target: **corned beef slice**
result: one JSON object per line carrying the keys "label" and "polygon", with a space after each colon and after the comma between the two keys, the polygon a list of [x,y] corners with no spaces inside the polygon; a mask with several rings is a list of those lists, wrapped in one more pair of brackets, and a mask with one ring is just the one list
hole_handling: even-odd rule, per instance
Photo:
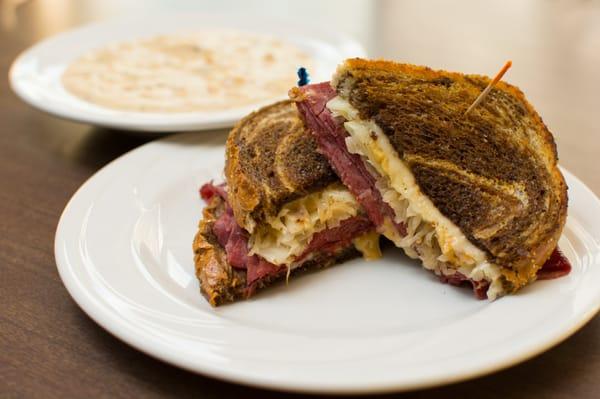
{"label": "corned beef slice", "polygon": [[309,255],[317,251],[333,253],[342,246],[346,246],[350,244],[353,239],[373,228],[373,225],[369,219],[363,216],[355,216],[342,221],[339,226],[315,233],[307,247],[301,255],[295,261],[301,261]]}
{"label": "corned beef slice", "polygon": [[[382,226],[385,216],[394,221],[394,213],[390,206],[382,200],[380,192],[375,188],[375,179],[367,170],[359,155],[349,153],[346,147],[345,140],[347,134],[341,122],[335,119],[326,107],[326,103],[337,94],[327,82],[317,84],[307,85],[300,88],[305,97],[303,101],[297,102],[297,107],[305,123],[317,140],[320,152],[324,154],[341,180],[364,208],[372,222],[377,226]],[[405,226],[401,224],[396,226],[402,235],[406,234]]]}
{"label": "corned beef slice", "polygon": [[227,197],[225,184],[215,185],[211,182],[202,186],[200,190],[201,197],[206,201],[211,199],[215,195],[219,195],[226,202],[226,209],[215,222],[213,226],[213,231],[219,243],[225,250],[227,257],[227,262],[233,267],[247,270],[246,282],[249,287],[258,280],[267,276],[278,274],[280,272],[280,268],[255,255],[249,257],[247,248],[248,234],[236,223],[232,209],[227,202]]}
{"label": "corned beef slice", "polygon": [[211,182],[203,185],[199,190],[201,198],[205,201],[209,201],[214,195],[219,195],[225,200],[227,200],[226,186],[225,183],[217,184],[219,185],[215,185]]}
{"label": "corned beef slice", "polygon": [[263,278],[276,275],[283,272],[287,270],[285,267],[279,267],[267,261],[261,257],[256,255],[254,255],[247,258],[248,260],[246,264],[247,272],[247,285],[252,286],[256,282]]}
{"label": "corned beef slice", "polygon": [[558,278],[566,275],[570,273],[571,269],[571,265],[566,257],[562,253],[558,247],[554,251],[549,258],[538,272],[536,277],[541,280]]}
{"label": "corned beef slice", "polygon": [[[227,260],[233,267],[240,268],[247,268],[248,259],[247,240],[247,234],[238,226],[233,217],[231,217],[233,229],[231,229],[231,233],[224,247],[227,255]],[[230,211],[229,207],[228,211]]]}

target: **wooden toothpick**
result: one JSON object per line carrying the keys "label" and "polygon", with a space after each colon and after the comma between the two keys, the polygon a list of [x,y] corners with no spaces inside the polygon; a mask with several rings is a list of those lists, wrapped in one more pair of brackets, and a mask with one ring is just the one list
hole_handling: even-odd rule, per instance
{"label": "wooden toothpick", "polygon": [[469,107],[464,114],[465,116],[474,108],[481,103],[497,82],[500,81],[503,76],[506,72],[512,65],[512,61],[508,60],[502,68],[488,85],[480,94],[473,103]]}

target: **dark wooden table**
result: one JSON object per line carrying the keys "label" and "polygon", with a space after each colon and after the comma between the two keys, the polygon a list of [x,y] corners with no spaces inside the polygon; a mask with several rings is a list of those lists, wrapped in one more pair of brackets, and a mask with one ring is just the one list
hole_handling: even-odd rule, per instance
{"label": "dark wooden table", "polygon": [[[19,52],[45,36],[92,19],[106,16],[127,2],[105,2],[63,1],[64,8],[53,10],[55,2],[34,1],[20,6],[15,14],[10,14],[9,0],[0,0],[2,29],[0,33],[0,289],[0,397],[80,398],[85,397],[250,397],[278,397],[282,394],[233,385],[189,373],[162,363],[127,346],[100,328],[81,311],[67,293],[57,273],[53,251],[54,233],[61,211],[72,194],[85,180],[109,161],[148,140],[114,131],[67,122],[34,110],[18,100],[8,87],[7,76],[9,65]],[[592,20],[577,13],[594,2],[571,2],[570,6],[549,2],[535,13],[550,21],[545,29],[518,19],[511,37],[525,36],[524,42],[516,40],[508,47],[514,61],[527,60],[513,76],[528,93],[553,130],[562,132],[558,137],[561,162],[584,180],[596,193],[600,193],[600,180],[597,154],[600,149],[598,114],[600,34],[596,35],[600,20]],[[525,363],[486,377],[441,388],[398,395],[402,397],[476,398],[600,398],[600,318],[596,317],[587,326],[553,349]],[[446,61],[443,51],[428,55],[422,47],[436,45],[428,39],[442,33],[447,12],[430,13],[426,27],[431,36],[405,38],[411,28],[419,29],[418,17],[425,9],[398,10],[398,3],[382,2],[368,14],[380,22],[371,25],[362,38],[376,55],[392,57],[405,53],[416,62],[458,65],[461,61]],[[504,33],[488,32],[460,55],[460,60],[484,41],[503,49]],[[587,47],[582,49],[561,38],[568,34],[574,28]],[[543,67],[561,71],[563,81],[539,78],[550,73]],[[486,72],[498,61],[482,55],[479,66]],[[448,29],[444,33],[449,43],[464,33]],[[471,15],[468,20],[482,20]]]}

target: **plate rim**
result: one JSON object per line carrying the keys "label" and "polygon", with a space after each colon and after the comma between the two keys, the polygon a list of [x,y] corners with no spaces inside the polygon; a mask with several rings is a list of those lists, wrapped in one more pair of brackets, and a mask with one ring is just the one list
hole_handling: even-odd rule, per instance
{"label": "plate rim", "polygon": [[[239,14],[232,17],[222,13],[213,13],[193,10],[189,12],[170,12],[166,13],[149,12],[133,17],[123,15],[91,22],[70,28],[47,37],[31,45],[19,53],[10,66],[8,74],[9,85],[13,92],[28,105],[45,113],[79,123],[108,128],[121,129],[158,135],[174,132],[199,131],[203,132],[216,129],[230,127],[242,116],[270,102],[264,101],[228,110],[217,112],[198,112],[174,113],[175,116],[191,116],[204,114],[209,118],[207,122],[177,121],[168,120],[172,113],[142,113],[97,106],[123,115],[117,117],[113,116],[106,118],[95,113],[81,114],[69,107],[57,106],[49,102],[38,99],[24,87],[17,76],[23,66],[24,61],[44,47],[89,29],[103,29],[104,26],[147,18],[156,18],[161,17],[175,18],[179,15],[196,15],[203,18],[209,18],[230,19],[236,21],[243,19]],[[284,22],[297,27],[301,26],[307,30],[315,29],[338,41],[335,46],[344,57],[354,56],[367,57],[367,52],[364,46],[350,35],[314,23],[300,24],[292,20],[267,17],[252,17],[265,23],[280,24]],[[131,120],[127,118],[132,115],[139,117],[154,115],[164,116],[166,121],[144,121],[137,119]],[[125,36],[115,41],[128,40]],[[231,115],[219,117],[219,113]],[[329,43],[326,39],[320,40]]]}
{"label": "plate rim", "polygon": [[[189,132],[169,136],[147,143],[121,155],[104,166],[87,179],[72,195],[61,214],[55,233],[54,250],[56,265],[61,279],[67,290],[80,309],[106,331],[128,345],[151,357],[193,373],[232,383],[275,391],[320,394],[347,394],[360,395],[378,393],[397,393],[440,386],[465,381],[495,373],[533,358],[566,340],[591,320],[600,310],[600,301],[585,310],[577,322],[572,324],[558,335],[550,338],[520,355],[487,366],[473,372],[457,372],[444,378],[426,377],[423,381],[407,384],[379,384],[374,386],[348,387],[306,385],[301,383],[277,382],[272,379],[258,378],[230,371],[226,368],[205,363],[201,370],[186,359],[170,355],[169,350],[158,346],[152,346],[153,342],[142,343],[134,333],[132,325],[125,323],[101,303],[94,303],[95,300],[88,290],[83,289],[79,290],[79,283],[61,252],[61,232],[66,229],[67,218],[75,203],[85,190],[89,190],[93,181],[101,173],[107,173],[125,158],[142,151],[157,142],[168,142],[182,136],[189,136],[198,134]],[[580,185],[581,187],[600,208],[600,198],[576,176],[561,166],[562,173]]]}

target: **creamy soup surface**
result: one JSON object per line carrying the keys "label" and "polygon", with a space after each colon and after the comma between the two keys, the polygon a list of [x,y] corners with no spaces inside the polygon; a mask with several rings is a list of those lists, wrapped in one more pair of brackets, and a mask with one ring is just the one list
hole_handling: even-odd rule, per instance
{"label": "creamy soup surface", "polygon": [[73,94],[91,103],[115,109],[149,112],[181,112],[225,110],[282,97],[297,81],[296,71],[299,66],[312,67],[312,58],[293,44],[272,37],[245,32],[225,30],[207,30],[197,32],[166,35],[113,44],[86,54],[73,62],[65,71],[62,77],[63,86]]}

